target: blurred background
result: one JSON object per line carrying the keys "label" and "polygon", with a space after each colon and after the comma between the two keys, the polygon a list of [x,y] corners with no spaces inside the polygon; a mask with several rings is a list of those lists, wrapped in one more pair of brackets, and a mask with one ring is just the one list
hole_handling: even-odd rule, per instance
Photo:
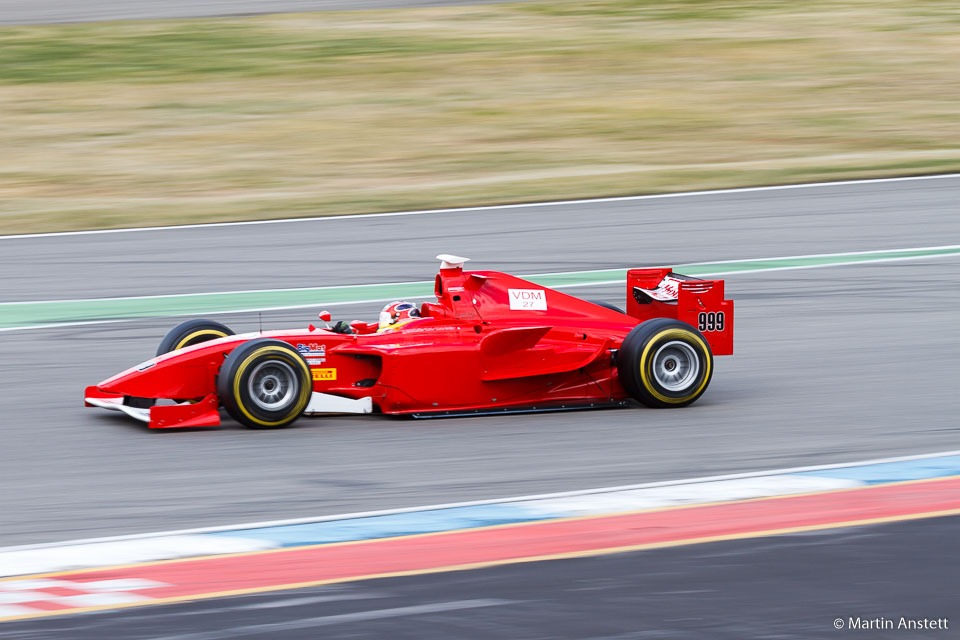
{"label": "blurred background", "polygon": [[[0,130],[4,152],[0,158],[0,233],[9,233],[383,211],[957,170],[960,166],[959,82],[952,61],[960,55],[957,6],[940,0],[848,0],[821,2],[690,0],[558,0],[377,10],[5,27],[0,34]],[[26,5],[8,0],[0,8],[0,23],[295,9],[311,3],[209,3],[155,6],[116,0],[85,9],[50,1]],[[369,6],[319,1],[314,8]]]}

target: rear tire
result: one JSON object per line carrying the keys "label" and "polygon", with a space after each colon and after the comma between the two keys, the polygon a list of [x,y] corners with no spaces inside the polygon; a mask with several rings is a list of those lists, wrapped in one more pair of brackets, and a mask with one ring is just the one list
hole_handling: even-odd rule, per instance
{"label": "rear tire", "polygon": [[256,339],[244,343],[232,351],[225,360],[217,378],[217,390],[222,405],[235,420],[250,428],[261,429],[286,427],[302,414],[310,399],[312,391],[312,375],[308,364],[296,349],[284,341],[272,339]]}
{"label": "rear tire", "polygon": [[168,332],[160,343],[157,352],[157,356],[200,343],[236,334],[229,327],[214,321],[203,319],[192,319],[184,322],[176,326]]}
{"label": "rear tire", "polygon": [[594,300],[586,300],[591,303],[622,314],[625,313],[622,309],[615,305],[604,301]]}
{"label": "rear tire", "polygon": [[617,355],[617,365],[621,382],[630,395],[647,406],[660,408],[688,406],[704,393],[711,379],[713,370],[713,357],[708,342],[698,330],[683,322],[665,318],[660,318],[642,322],[626,336]]}

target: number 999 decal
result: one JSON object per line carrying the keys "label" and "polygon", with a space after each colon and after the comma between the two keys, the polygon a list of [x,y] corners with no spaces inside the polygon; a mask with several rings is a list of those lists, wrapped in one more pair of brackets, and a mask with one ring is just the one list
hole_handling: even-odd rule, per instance
{"label": "number 999 decal", "polygon": [[698,316],[698,329],[702,332],[720,332],[724,330],[725,324],[725,312],[700,312]]}

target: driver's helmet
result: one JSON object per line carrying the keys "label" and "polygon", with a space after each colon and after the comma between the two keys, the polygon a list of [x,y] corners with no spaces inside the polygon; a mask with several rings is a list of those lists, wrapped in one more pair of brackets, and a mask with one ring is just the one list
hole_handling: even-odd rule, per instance
{"label": "driver's helmet", "polygon": [[386,305],[380,313],[378,331],[385,331],[395,329],[404,324],[413,320],[421,317],[420,313],[415,304],[408,301],[397,301]]}

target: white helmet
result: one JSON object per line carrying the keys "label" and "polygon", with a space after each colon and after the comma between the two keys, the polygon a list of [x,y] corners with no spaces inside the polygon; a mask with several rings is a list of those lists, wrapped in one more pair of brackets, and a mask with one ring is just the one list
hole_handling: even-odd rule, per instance
{"label": "white helmet", "polygon": [[379,316],[379,326],[378,331],[393,329],[402,324],[421,317],[420,313],[415,304],[408,301],[395,301],[385,306]]}

